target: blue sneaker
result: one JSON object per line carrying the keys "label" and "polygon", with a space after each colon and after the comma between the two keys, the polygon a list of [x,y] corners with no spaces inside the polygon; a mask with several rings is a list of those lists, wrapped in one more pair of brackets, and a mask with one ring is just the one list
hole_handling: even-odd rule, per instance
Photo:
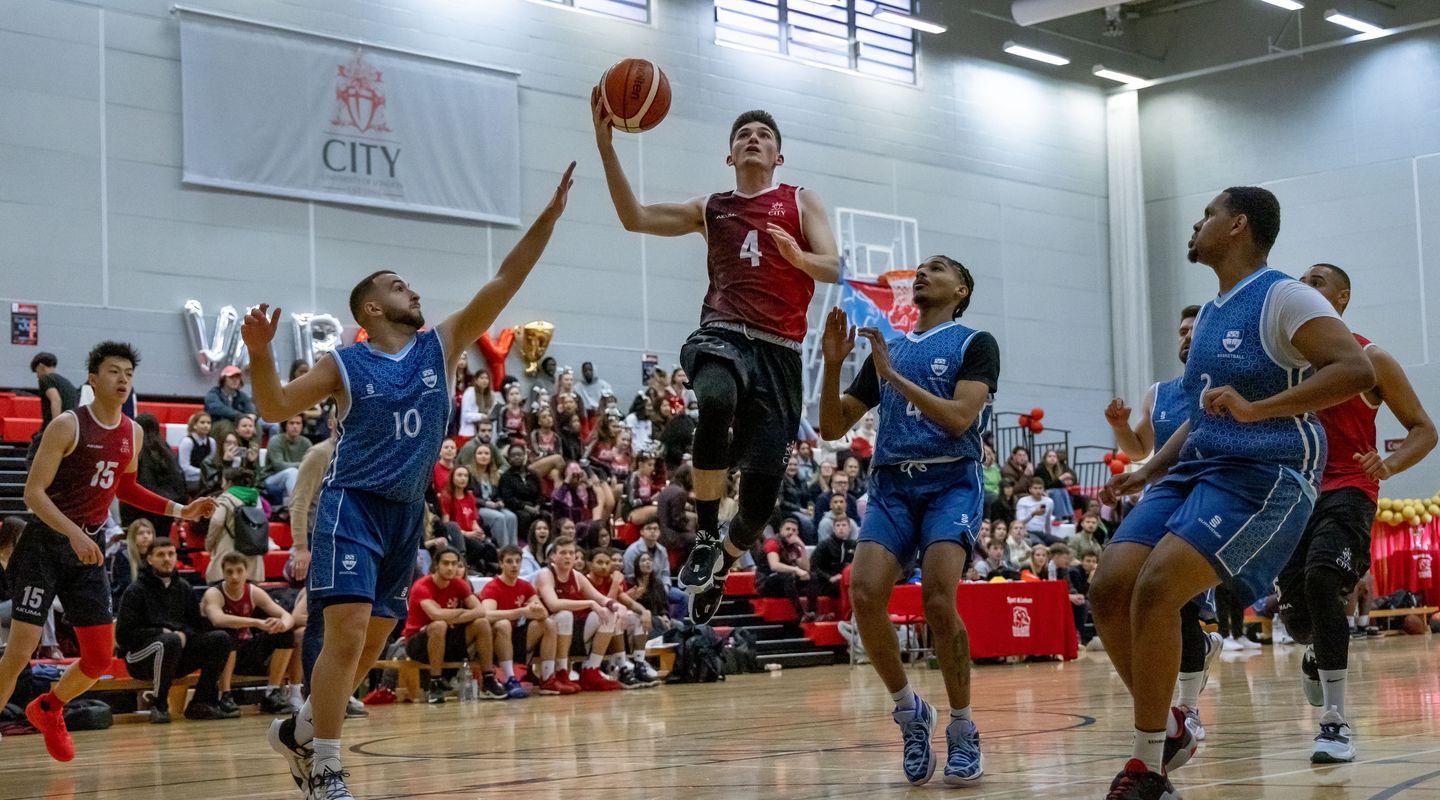
{"label": "blue sneaker", "polygon": [[529,697],[529,693],[522,685],[518,678],[512,676],[502,685],[508,699],[523,699]]}
{"label": "blue sneaker", "polygon": [[913,785],[923,785],[931,779],[936,768],[936,758],[930,742],[935,720],[935,709],[917,696],[914,709],[896,709],[891,716],[901,729],[903,746],[903,767],[906,778]]}
{"label": "blue sneaker", "polygon": [[946,728],[947,750],[947,761],[944,773],[944,783],[952,785],[967,785],[976,781],[983,775],[983,766],[979,732],[973,721],[966,719],[953,719]]}

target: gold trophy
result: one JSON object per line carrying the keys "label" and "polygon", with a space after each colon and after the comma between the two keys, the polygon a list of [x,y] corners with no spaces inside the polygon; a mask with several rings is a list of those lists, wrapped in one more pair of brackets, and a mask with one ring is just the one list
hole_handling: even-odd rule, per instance
{"label": "gold trophy", "polygon": [[526,364],[524,372],[529,377],[533,377],[538,373],[540,361],[544,356],[552,339],[554,332],[554,324],[544,321],[533,321],[516,327],[522,358]]}

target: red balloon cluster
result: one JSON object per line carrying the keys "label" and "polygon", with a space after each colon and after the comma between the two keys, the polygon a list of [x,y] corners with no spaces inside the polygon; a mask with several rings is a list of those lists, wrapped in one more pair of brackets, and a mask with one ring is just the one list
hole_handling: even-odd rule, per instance
{"label": "red balloon cluster", "polygon": [[1129,457],[1122,451],[1107,452],[1103,457],[1103,461],[1107,464],[1112,475],[1118,475],[1124,472],[1126,467],[1131,461]]}
{"label": "red balloon cluster", "polygon": [[1044,427],[1041,421],[1044,416],[1044,410],[1039,407],[1031,408],[1030,414],[1023,414],[1019,416],[1018,423],[1021,428],[1027,429],[1033,434],[1039,434],[1044,431]]}

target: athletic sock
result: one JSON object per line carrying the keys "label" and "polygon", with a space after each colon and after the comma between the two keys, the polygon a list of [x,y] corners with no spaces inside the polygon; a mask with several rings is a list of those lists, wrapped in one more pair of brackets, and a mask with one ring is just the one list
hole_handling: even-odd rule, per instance
{"label": "athletic sock", "polygon": [[609,664],[612,668],[619,669],[625,664],[625,655],[622,653],[614,653],[607,656]]}
{"label": "athletic sock", "polygon": [[339,739],[313,739],[314,757],[311,776],[323,774],[327,770],[343,771],[343,767],[340,756],[340,747],[341,743]]}
{"label": "athletic sock", "polygon": [[717,534],[719,529],[719,512],[720,500],[700,500],[696,499],[697,529],[708,533],[713,536]]}
{"label": "athletic sock", "polygon": [[1179,695],[1178,704],[1193,709],[1198,703],[1198,697],[1203,685],[1204,672],[1180,672],[1178,678]]}
{"label": "athletic sock", "polygon": [[1132,758],[1140,760],[1150,772],[1163,773],[1162,766],[1166,731],[1143,731],[1136,728],[1134,735]]}
{"label": "athletic sock", "polygon": [[513,660],[505,660],[499,662],[500,669],[506,681],[508,681],[514,678],[514,664]]}
{"label": "athletic sock", "polygon": [[554,660],[545,660],[541,662],[541,669],[540,669],[542,681],[548,680],[555,674],[555,664]]}
{"label": "athletic sock", "polygon": [[593,653],[584,661],[584,668],[591,669],[595,669],[599,668],[602,662],[602,656]]}
{"label": "athletic sock", "polygon": [[1348,669],[1326,670],[1318,670],[1323,696],[1323,707],[1327,709],[1334,708],[1343,718],[1345,714],[1345,690],[1347,679]]}
{"label": "athletic sock", "polygon": [[1368,614],[1360,615],[1357,617],[1358,625],[1361,629],[1368,627],[1370,623]]}
{"label": "athletic sock", "polygon": [[294,731],[295,739],[298,744],[303,744],[312,740],[314,736],[312,698],[307,698],[296,716],[296,722]]}
{"label": "athletic sock", "polygon": [[962,719],[969,720],[973,722],[971,709],[970,705],[960,709],[951,708],[950,715],[952,720]]}
{"label": "athletic sock", "polygon": [[917,706],[915,693],[911,685],[907,683],[900,691],[891,693],[891,697],[895,704],[897,710],[912,709]]}

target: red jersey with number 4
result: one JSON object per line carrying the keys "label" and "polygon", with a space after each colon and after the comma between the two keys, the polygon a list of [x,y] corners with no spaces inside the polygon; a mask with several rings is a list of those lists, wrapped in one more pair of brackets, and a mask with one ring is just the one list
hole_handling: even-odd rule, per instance
{"label": "red jersey with number 4", "polygon": [[104,523],[116,494],[119,475],[129,467],[134,453],[134,431],[130,418],[122,414],[119,423],[108,428],[96,420],[88,404],[71,411],[77,421],[77,436],[73,450],[61,460],[56,473],[46,493],[64,516],[82,528],[93,529]]}
{"label": "red jersey with number 4", "polygon": [[[1322,492],[1345,488],[1356,488],[1366,493],[1372,501],[1377,500],[1379,492],[1379,483],[1368,475],[1355,456],[1375,451],[1377,438],[1376,419],[1379,405],[1371,405],[1362,392],[1344,402],[1318,412],[1327,439],[1327,455],[1321,486]],[[1367,350],[1375,345],[1359,334],[1353,334],[1362,348]]]}
{"label": "red jersey with number 4", "polygon": [[803,250],[811,250],[804,234],[798,197],[801,188],[780,183],[757,194],[748,196],[734,191],[710,195],[704,213],[708,246],[709,288],[703,302],[701,324],[722,321],[739,323],[800,343],[808,330],[807,311],[815,289],[814,279],[785,259],[767,228],[774,223],[792,236]]}

